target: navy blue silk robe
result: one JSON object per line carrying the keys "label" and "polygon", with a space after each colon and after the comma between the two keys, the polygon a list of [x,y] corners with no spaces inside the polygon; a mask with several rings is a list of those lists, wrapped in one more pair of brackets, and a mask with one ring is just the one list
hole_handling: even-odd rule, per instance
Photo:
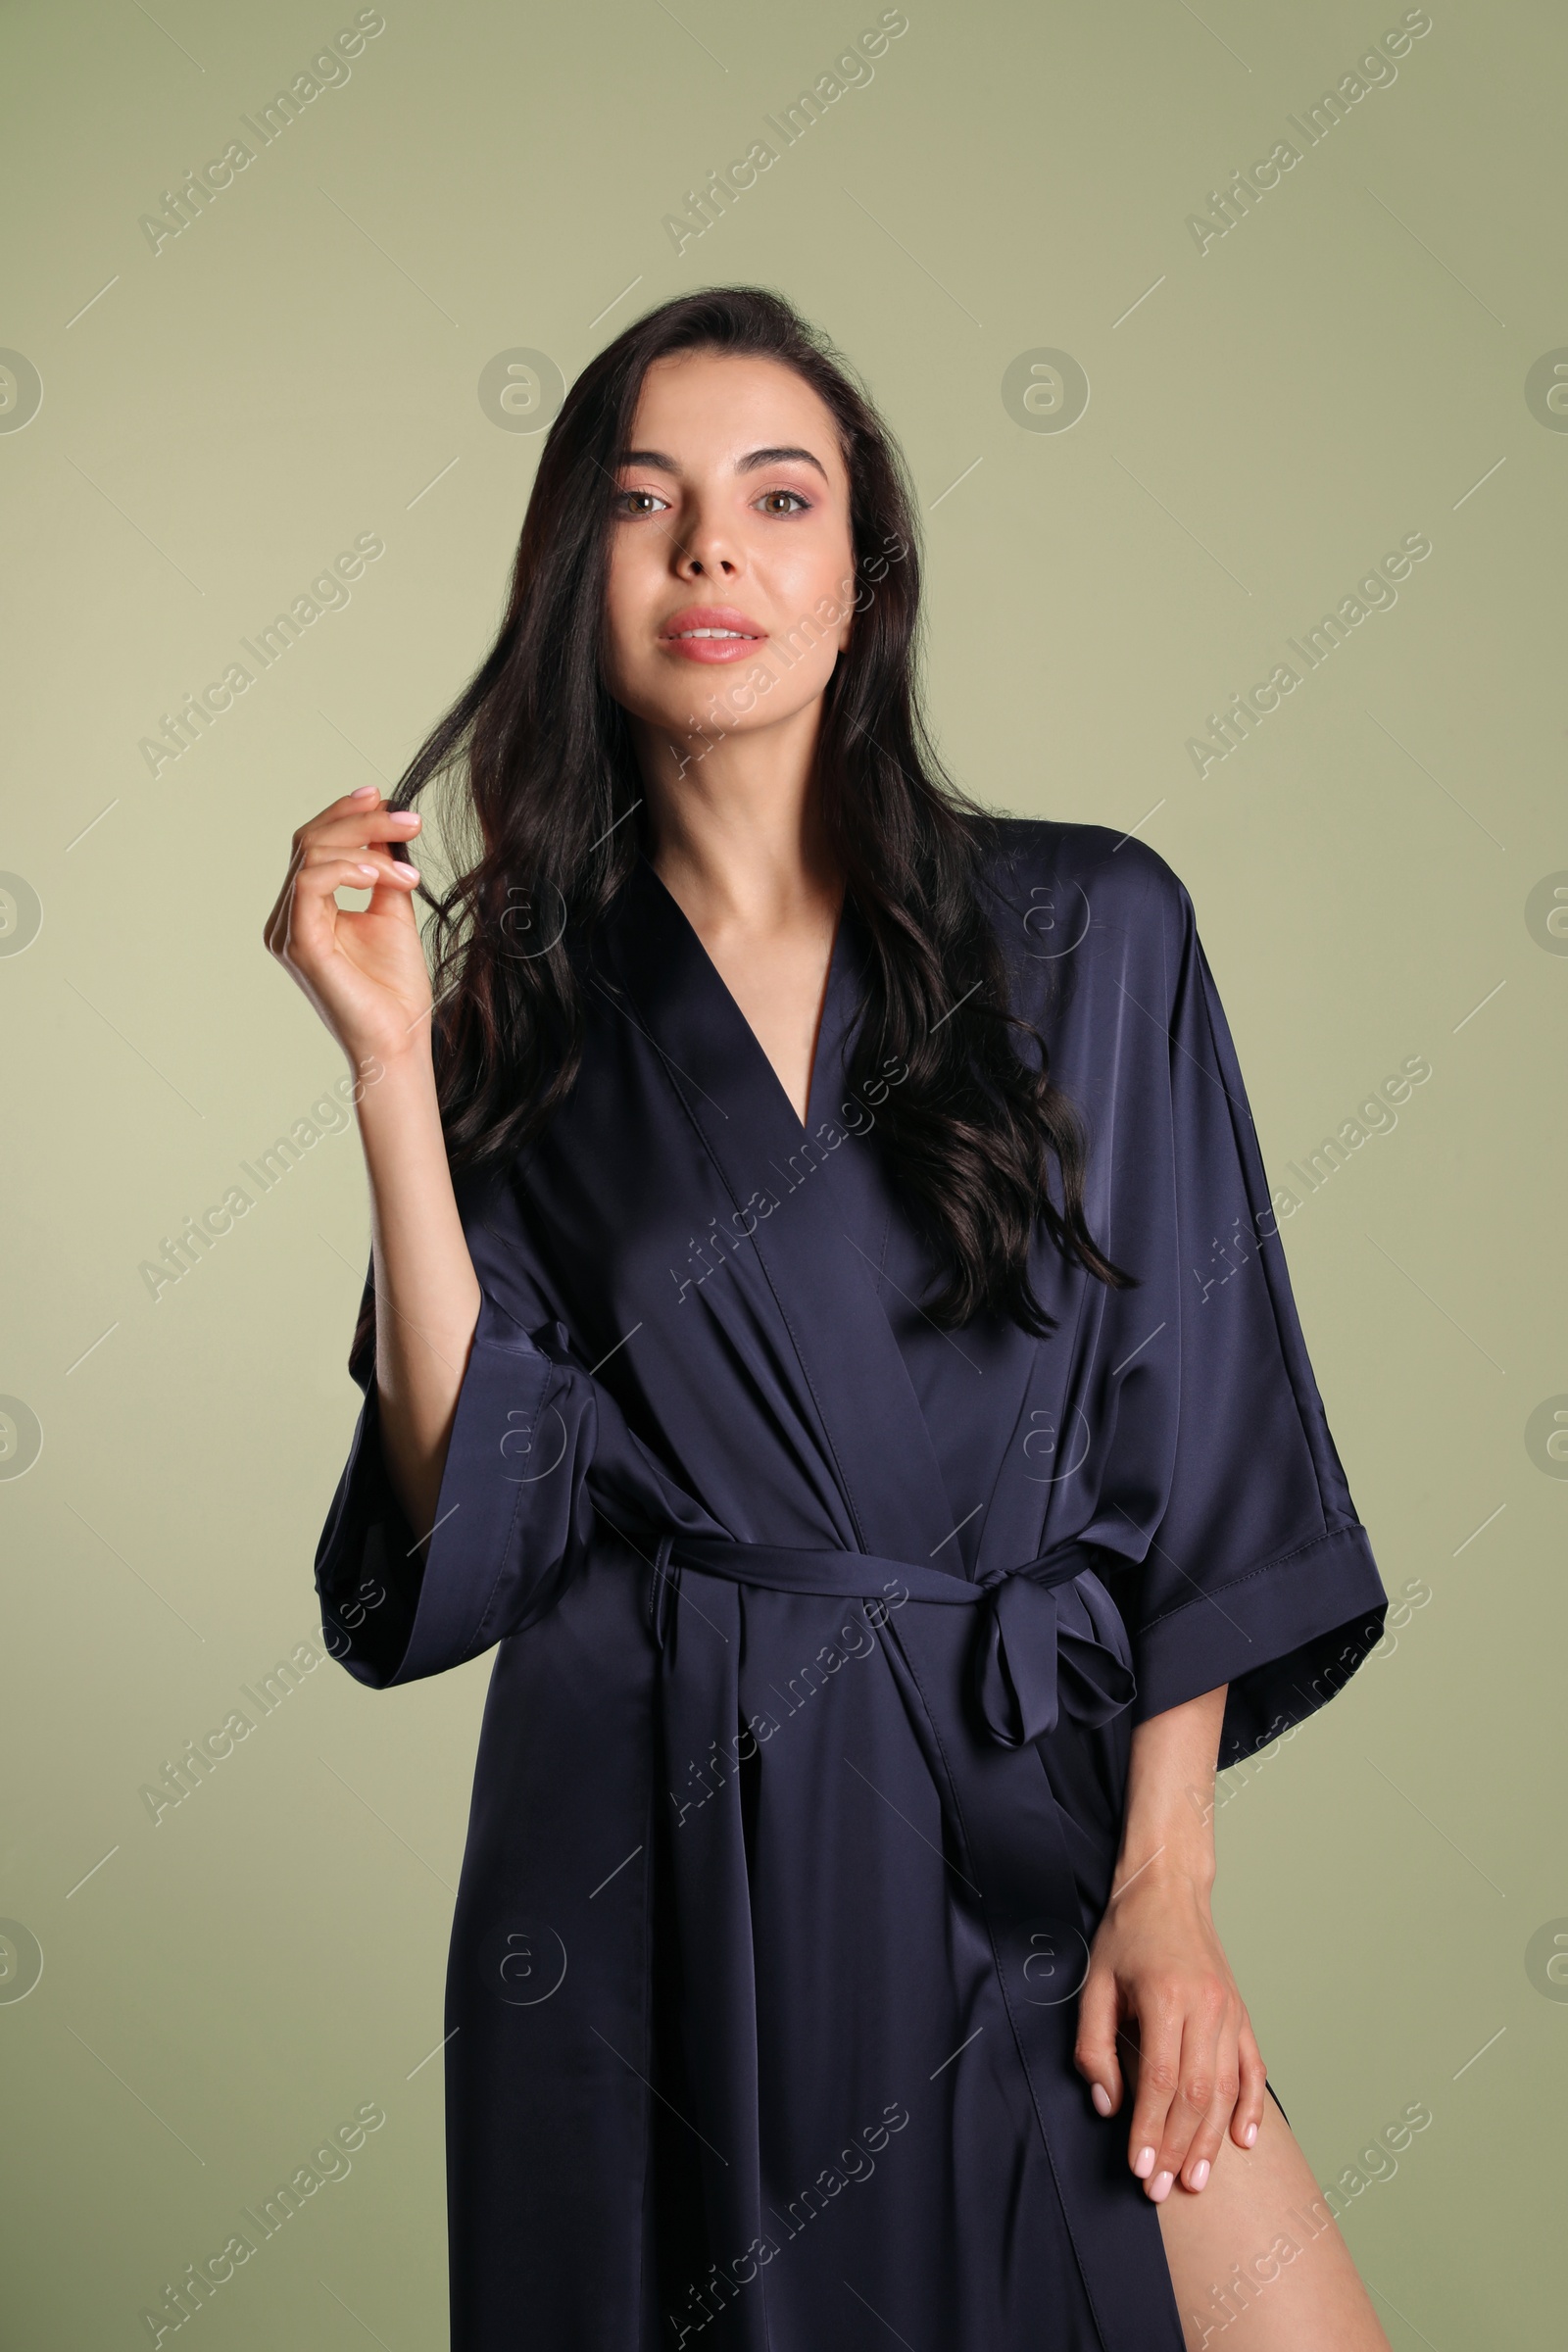
{"label": "navy blue silk robe", "polygon": [[447,2123],[455,2352],[855,2352],[885,2337],[925,2352],[1181,2352],[1182,2334],[1154,2210],[1127,2169],[1127,2115],[1102,2122],[1071,2063],[1078,1990],[1111,1878],[1133,1724],[1228,1683],[1221,1764],[1250,1753],[1331,1697],[1380,1637],[1386,1597],[1327,1425],[1299,1328],[1235,1054],[1183,886],[1153,852],[1098,828],[1007,819],[986,889],[1016,989],[1089,1132],[1088,1225],[1138,1287],[1113,1291],[1036,1242],[1034,1283],[1056,1327],[1040,1342],[997,1317],[946,1334],[920,1311],[934,1269],[888,1181],[876,1129],[899,1063],[851,1098],[844,1079],[866,941],[852,904],[835,943],[805,1127],[678,905],[643,858],[602,934],[580,1080],[542,1141],[456,1187],[482,1297],[425,1566],[384,1471],[370,1349],[350,1364],[366,1400],[316,1560],[327,1638],[350,1674],[375,1690],[409,1684],[495,1646],[447,1980]]}

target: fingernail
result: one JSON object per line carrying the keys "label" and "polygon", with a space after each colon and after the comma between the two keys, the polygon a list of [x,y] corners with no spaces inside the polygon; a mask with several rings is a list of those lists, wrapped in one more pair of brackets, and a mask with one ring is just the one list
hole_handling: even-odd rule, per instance
{"label": "fingernail", "polygon": [[1112,2102],[1107,2090],[1101,2082],[1095,2082],[1091,2089],[1092,2101],[1098,2114],[1103,2118],[1108,2118],[1112,2112]]}
{"label": "fingernail", "polygon": [[1173,2185],[1174,2177],[1169,2171],[1162,2171],[1154,2179],[1151,2184],[1149,2192],[1151,2199],[1156,2203],[1164,2200],[1168,2195]]}
{"label": "fingernail", "polygon": [[365,798],[377,793],[379,788],[366,785],[356,789],[352,797],[359,798]]}
{"label": "fingernail", "polygon": [[1210,2167],[1208,2160],[1202,2160],[1195,2167],[1189,2184],[1193,2191],[1201,2191],[1209,2177]]}
{"label": "fingernail", "polygon": [[1140,2151],[1133,2168],[1136,2177],[1141,2180],[1147,2180],[1152,2172],[1155,2160],[1156,2150],[1152,2146],[1147,2146]]}
{"label": "fingernail", "polygon": [[1254,2122],[1248,2125],[1244,2133],[1244,2144],[1250,2148],[1255,2143],[1258,2133],[1258,2125]]}
{"label": "fingernail", "polygon": [[378,869],[371,863],[360,863],[357,868],[362,874],[372,877],[378,876]]}

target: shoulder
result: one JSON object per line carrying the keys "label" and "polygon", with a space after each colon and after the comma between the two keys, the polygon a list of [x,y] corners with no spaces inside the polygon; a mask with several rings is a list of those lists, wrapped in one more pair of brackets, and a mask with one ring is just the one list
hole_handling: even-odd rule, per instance
{"label": "shoulder", "polygon": [[1159,931],[1179,938],[1193,921],[1192,903],[1185,885],[1161,856],[1134,836],[1104,826],[1001,815],[992,819],[991,841],[981,865],[982,885],[999,930],[1020,923],[1026,931],[1068,918],[1068,902],[1084,906],[1097,932],[1120,934],[1155,923]]}

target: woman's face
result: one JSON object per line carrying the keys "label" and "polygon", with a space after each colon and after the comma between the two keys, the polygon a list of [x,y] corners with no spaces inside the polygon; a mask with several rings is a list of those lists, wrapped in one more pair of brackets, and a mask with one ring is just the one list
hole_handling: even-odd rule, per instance
{"label": "woman's face", "polygon": [[849,637],[856,593],[848,478],[832,415],[816,393],[791,368],[770,360],[699,351],[657,361],[646,372],[628,447],[617,469],[606,604],[606,686],[634,718],[672,740],[755,732],[787,721],[819,701]]}

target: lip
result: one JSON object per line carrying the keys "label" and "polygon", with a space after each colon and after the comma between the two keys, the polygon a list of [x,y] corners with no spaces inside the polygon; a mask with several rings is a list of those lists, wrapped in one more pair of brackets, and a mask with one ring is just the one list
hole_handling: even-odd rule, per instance
{"label": "lip", "polygon": [[[752,618],[733,607],[690,606],[675,612],[662,626],[658,640],[677,658],[701,663],[726,663],[749,658],[768,635]],[[682,633],[701,629],[719,629],[739,632],[732,636],[690,636]]]}

